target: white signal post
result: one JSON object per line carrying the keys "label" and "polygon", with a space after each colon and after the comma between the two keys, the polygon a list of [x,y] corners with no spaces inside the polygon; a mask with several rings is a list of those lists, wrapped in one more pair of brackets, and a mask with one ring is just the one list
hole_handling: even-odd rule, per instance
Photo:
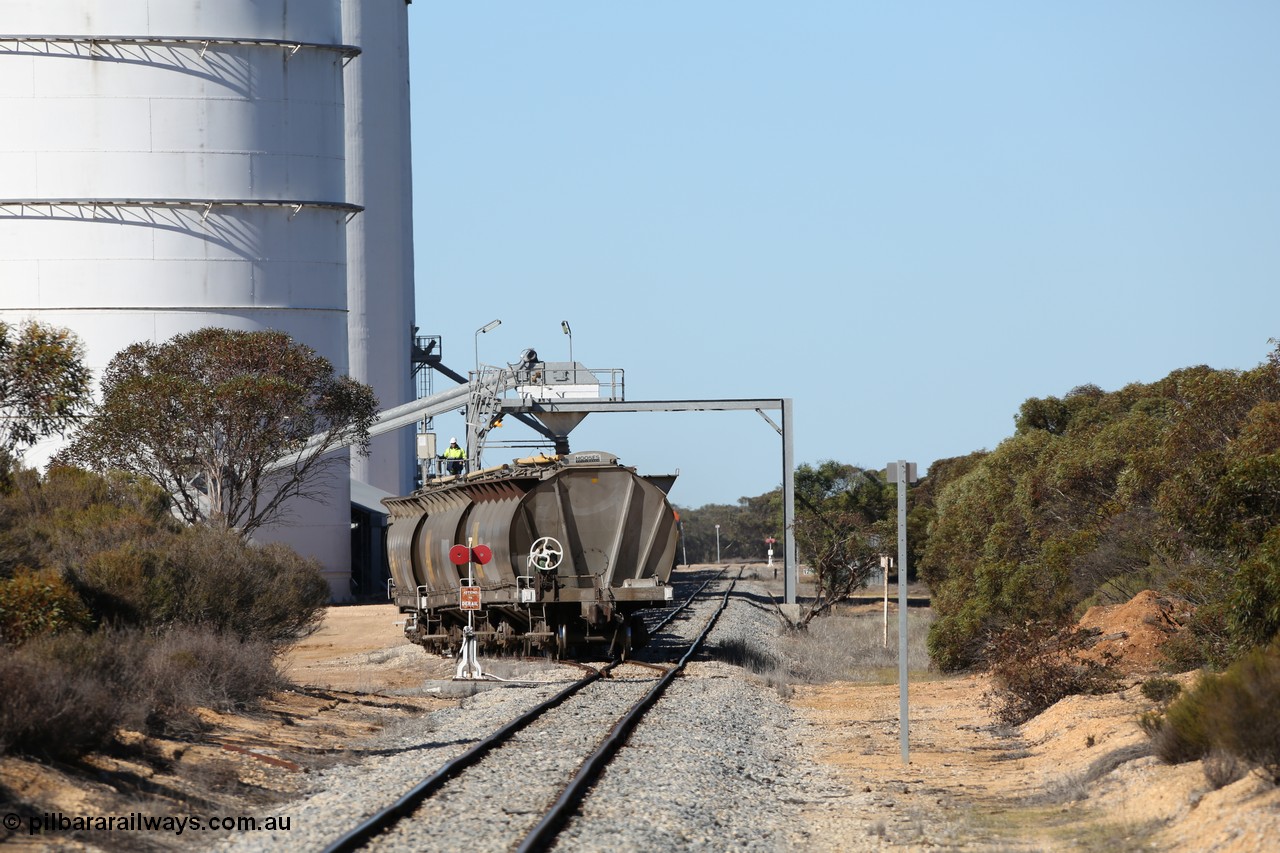
{"label": "white signal post", "polygon": [[909,764],[909,749],[908,740],[909,728],[907,646],[907,596],[906,579],[908,570],[906,518],[907,484],[917,482],[916,464],[900,460],[886,465],[886,479],[896,481],[898,500],[898,562],[899,654],[900,717],[900,745],[903,764]]}
{"label": "white signal post", "polygon": [[888,649],[888,626],[889,620],[888,615],[889,587],[888,574],[893,565],[893,558],[883,554],[880,559],[880,564],[882,569],[883,575],[883,647]]}
{"label": "white signal post", "polygon": [[[454,546],[450,553],[451,561],[460,565],[464,558],[468,566],[468,576],[466,585],[459,588],[459,608],[467,612],[468,619],[458,665],[455,675],[455,680],[476,680],[484,677],[478,658],[477,642],[473,626],[474,612],[480,609],[481,601],[480,589],[475,585],[474,574],[474,565],[478,551],[487,551],[484,545],[473,549],[473,539],[468,537],[464,555],[456,553],[464,546]],[[487,562],[488,556],[480,556],[481,562]]]}

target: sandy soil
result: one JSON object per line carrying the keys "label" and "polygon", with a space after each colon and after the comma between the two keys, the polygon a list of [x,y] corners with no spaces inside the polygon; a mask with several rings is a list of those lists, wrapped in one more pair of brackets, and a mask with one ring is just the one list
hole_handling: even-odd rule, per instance
{"label": "sandy soil", "polygon": [[18,815],[18,831],[0,827],[0,843],[33,849],[88,850],[155,850],[189,847],[194,838],[154,833],[61,832],[34,838],[28,832],[30,821],[48,813],[95,816],[128,814],[226,816],[287,814],[287,800],[306,788],[308,772],[377,752],[379,733],[458,701],[431,693],[432,681],[452,674],[452,665],[406,643],[392,624],[399,617],[391,605],[330,608],[321,629],[289,652],[283,667],[296,688],[277,694],[252,713],[226,714],[204,711],[200,716],[208,730],[185,738],[160,738],[124,732],[121,739],[140,748],[117,754],[92,755],[76,765],[52,765],[9,757],[0,759],[0,813]]}
{"label": "sandy soil", "polygon": [[[834,850],[882,849],[1259,851],[1273,849],[1280,834],[1280,790],[1250,774],[1219,790],[1211,790],[1198,763],[1169,768],[1146,756],[1145,739],[1135,720],[1150,705],[1138,688],[1156,645],[1167,632],[1152,601],[1129,609],[1092,614],[1109,649],[1120,654],[1130,676],[1126,690],[1106,696],[1068,698],[1018,730],[994,727],[984,696],[990,686],[985,677],[923,678],[910,685],[909,763],[903,764],[899,738],[897,685],[841,683],[796,687],[793,699],[812,761],[830,765],[845,783],[847,794],[810,805],[810,817]],[[11,758],[0,760],[0,810],[28,817],[49,811],[90,814],[153,813],[262,814],[287,812],[287,798],[302,788],[311,769],[376,752],[378,734],[456,700],[440,694],[454,666],[402,641],[393,625],[398,616],[390,605],[332,607],[321,629],[290,652],[284,666],[299,689],[280,694],[253,715],[204,715],[210,731],[193,740],[145,739],[143,756],[94,756],[78,767],[55,767]],[[60,835],[55,841],[0,833],[0,839],[39,849],[160,849],[180,845],[181,839]]]}
{"label": "sandy soil", "polygon": [[[1178,604],[1144,592],[1127,604],[1090,610],[1079,624],[1098,630],[1099,641],[1091,651],[1098,658],[1109,652],[1126,678],[1124,690],[1103,696],[1069,696],[1020,728],[994,726],[987,697],[992,685],[986,675],[909,681],[909,728],[907,763],[902,760],[899,686],[841,683],[797,688],[793,704],[803,719],[814,760],[836,767],[850,795],[813,808],[812,821],[827,828],[831,849],[1109,850],[1212,851],[1247,853],[1280,849],[1280,789],[1252,773],[1216,791],[1207,783],[1201,761],[1169,767],[1148,754],[1148,740],[1136,720],[1155,706],[1139,690],[1143,680],[1158,673],[1159,645],[1177,629]],[[1190,674],[1177,677],[1186,686],[1196,678]]]}
{"label": "sandy soil", "polygon": [[909,764],[901,760],[898,686],[836,684],[798,689],[794,704],[805,720],[815,759],[837,767],[851,795],[814,809],[812,821],[828,828],[833,849],[904,849],[947,848],[1009,850],[1121,850],[1272,851],[1280,838],[1280,790],[1252,775],[1215,792],[1208,786],[1199,762],[1170,768],[1145,754],[1146,737],[1135,723],[1137,713],[1149,706],[1136,687],[1109,696],[1069,697],[1018,730],[1004,731],[993,728],[981,696],[990,686],[984,677],[965,677],[910,685]]}

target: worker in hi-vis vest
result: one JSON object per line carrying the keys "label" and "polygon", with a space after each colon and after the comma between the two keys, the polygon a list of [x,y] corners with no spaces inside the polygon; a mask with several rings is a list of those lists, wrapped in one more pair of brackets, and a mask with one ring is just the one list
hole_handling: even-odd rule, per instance
{"label": "worker in hi-vis vest", "polygon": [[442,457],[445,461],[445,465],[447,473],[454,476],[459,476],[462,472],[464,467],[466,456],[466,452],[459,446],[456,438],[451,438],[449,446],[444,452]]}

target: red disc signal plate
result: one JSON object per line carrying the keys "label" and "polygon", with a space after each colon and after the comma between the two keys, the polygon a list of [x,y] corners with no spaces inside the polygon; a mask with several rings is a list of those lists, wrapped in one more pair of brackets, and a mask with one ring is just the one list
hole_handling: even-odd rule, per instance
{"label": "red disc signal plate", "polygon": [[490,562],[492,558],[492,551],[490,547],[486,545],[477,545],[472,550],[473,558],[477,563],[486,564]]}
{"label": "red disc signal plate", "polygon": [[451,547],[449,554],[450,561],[457,565],[462,565],[467,564],[470,560],[470,550],[464,545],[456,545]]}

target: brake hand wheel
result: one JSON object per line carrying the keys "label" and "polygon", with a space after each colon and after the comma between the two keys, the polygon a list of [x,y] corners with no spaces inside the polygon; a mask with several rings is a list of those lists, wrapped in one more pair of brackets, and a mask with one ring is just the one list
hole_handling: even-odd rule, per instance
{"label": "brake hand wheel", "polygon": [[563,549],[560,543],[552,537],[545,536],[533,542],[528,559],[528,565],[540,571],[551,571],[558,567],[563,559]]}

